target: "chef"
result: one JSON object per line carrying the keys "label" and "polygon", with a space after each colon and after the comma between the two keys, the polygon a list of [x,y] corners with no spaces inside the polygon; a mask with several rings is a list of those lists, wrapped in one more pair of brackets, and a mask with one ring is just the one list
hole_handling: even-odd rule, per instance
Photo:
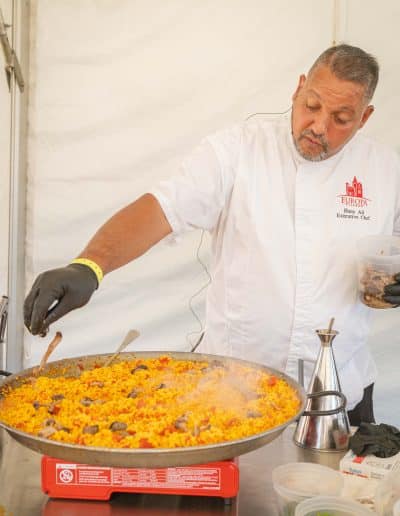
{"label": "chef", "polygon": [[[26,299],[24,309],[25,324],[32,334],[45,334],[49,325],[70,311],[86,304],[99,286],[104,275],[140,256],[165,237],[173,238],[192,229],[204,229],[212,235],[212,281],[207,293],[206,331],[197,351],[239,357],[270,365],[297,378],[298,360],[305,359],[307,375],[311,374],[320,345],[314,329],[325,328],[333,315],[340,335],[335,341],[335,357],[342,388],[347,398],[351,425],[374,421],[372,392],[377,370],[366,345],[371,310],[359,300],[356,261],[357,240],[366,235],[400,234],[400,163],[395,152],[359,133],[374,111],[371,101],[378,80],[379,68],[376,59],[359,48],[343,44],[328,49],[320,55],[306,75],[301,75],[293,95],[291,115],[265,118],[255,117],[244,123],[207,137],[184,162],[180,174],[164,182],[117,213],[99,229],[82,253],[69,265],[39,274]],[[400,287],[399,283],[387,286],[385,300],[400,305]]]}

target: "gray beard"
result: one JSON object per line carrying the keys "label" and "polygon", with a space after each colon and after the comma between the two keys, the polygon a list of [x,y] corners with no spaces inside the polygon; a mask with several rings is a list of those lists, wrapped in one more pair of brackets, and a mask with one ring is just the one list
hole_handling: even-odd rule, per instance
{"label": "gray beard", "polygon": [[299,154],[305,159],[312,162],[318,162],[322,161],[326,159],[328,155],[328,151],[326,150],[322,150],[319,154],[311,156],[308,154],[304,153],[300,147],[298,145],[292,134],[293,141],[296,149]]}

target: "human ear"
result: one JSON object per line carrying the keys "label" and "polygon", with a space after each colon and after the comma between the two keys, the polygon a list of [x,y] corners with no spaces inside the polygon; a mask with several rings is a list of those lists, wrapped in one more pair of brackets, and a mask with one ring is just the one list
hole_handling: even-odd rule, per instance
{"label": "human ear", "polygon": [[293,95],[292,96],[292,101],[294,101],[302,88],[306,80],[306,76],[303,74],[301,75],[300,75],[297,87]]}
{"label": "human ear", "polygon": [[374,111],[374,107],[373,105],[369,105],[365,110],[362,116],[359,128],[362,128],[365,124],[371,115]]}

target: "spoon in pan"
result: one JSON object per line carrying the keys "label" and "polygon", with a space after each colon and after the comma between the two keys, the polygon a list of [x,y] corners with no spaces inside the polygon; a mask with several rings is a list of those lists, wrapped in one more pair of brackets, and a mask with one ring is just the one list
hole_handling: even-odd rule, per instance
{"label": "spoon in pan", "polygon": [[33,369],[32,376],[36,377],[41,373],[45,366],[50,355],[54,350],[55,349],[62,339],[62,333],[58,331],[55,336],[50,343],[48,347],[41,360],[40,365]]}
{"label": "spoon in pan", "polygon": [[139,331],[135,330],[129,330],[124,339],[113,355],[107,359],[103,366],[104,367],[105,367],[109,366],[114,359],[135,339],[140,335]]}

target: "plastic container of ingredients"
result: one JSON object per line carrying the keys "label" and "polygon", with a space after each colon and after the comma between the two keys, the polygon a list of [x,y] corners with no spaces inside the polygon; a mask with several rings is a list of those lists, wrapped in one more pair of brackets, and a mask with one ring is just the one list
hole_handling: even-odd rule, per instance
{"label": "plastic container of ingredients", "polygon": [[393,236],[369,236],[361,239],[357,242],[358,256],[358,267],[359,289],[360,298],[363,303],[372,308],[392,308],[398,306],[387,302],[383,298],[385,286],[395,282],[394,275],[400,272],[400,238]]}
{"label": "plastic container of ingredients", "polygon": [[400,500],[400,471],[392,471],[385,476],[378,484],[375,491],[375,510],[379,516],[391,516],[395,514],[395,506],[397,503],[397,511],[400,516],[400,504],[398,503]]}
{"label": "plastic container of ingredients", "polygon": [[295,511],[295,516],[373,516],[374,513],[359,503],[350,499],[338,497],[331,497],[319,496],[321,497],[310,498],[298,504]]}
{"label": "plastic container of ingredients", "polygon": [[290,463],[279,466],[273,470],[272,477],[273,487],[277,498],[279,513],[282,516],[294,516],[297,505],[302,501],[319,495],[332,496],[339,495],[343,487],[343,476],[337,471],[325,466],[313,463],[300,463]]}

